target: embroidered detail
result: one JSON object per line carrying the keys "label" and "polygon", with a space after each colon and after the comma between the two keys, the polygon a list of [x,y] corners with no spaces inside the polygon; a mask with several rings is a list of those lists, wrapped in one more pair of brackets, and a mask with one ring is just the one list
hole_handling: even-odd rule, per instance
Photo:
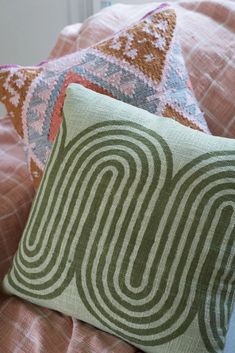
{"label": "embroidered detail", "polygon": [[[170,9],[166,9],[160,13],[155,13],[136,25],[133,26],[126,30],[125,36],[120,34],[115,35],[113,38],[95,46],[96,49],[117,59],[126,60],[127,62],[143,71],[146,76],[159,82],[161,79],[167,53],[173,36],[176,23],[176,16],[174,11]],[[158,58],[154,63],[145,60],[146,55],[152,55]],[[160,27],[165,29],[164,32],[155,25],[161,23]],[[115,49],[111,48],[115,44]]]}
{"label": "embroidered detail", "polygon": [[164,20],[160,21],[160,22],[156,24],[156,27],[164,32],[167,30],[168,26],[168,22],[165,20]]}
{"label": "embroidered detail", "polygon": [[38,166],[33,159],[30,159],[30,169],[34,182],[35,187],[38,187],[42,178],[43,172],[43,170],[38,167]]}
{"label": "embroidered detail", "polygon": [[42,70],[39,68],[27,68],[25,69],[20,67],[8,68],[2,70],[0,66],[0,101],[5,105],[7,110],[13,121],[15,127],[19,135],[23,138],[25,137],[25,133],[22,122],[21,118],[23,105],[30,86],[34,79],[39,75]]}
{"label": "embroidered detail", "polygon": [[175,32],[176,20],[175,10],[165,6],[161,11],[157,10],[144,19],[118,33],[112,38],[85,50],[79,51],[71,55],[46,63],[39,67],[32,68],[12,67],[0,67],[0,101],[4,103],[19,135],[24,139],[28,147],[29,164],[36,185],[38,185],[48,157],[62,120],[62,109],[67,86],[71,83],[80,83],[86,87],[136,106],[158,115],[172,116],[185,125],[207,132],[209,131],[189,84],[189,80]]}
{"label": "embroidered detail", "polygon": [[160,37],[159,37],[157,41],[154,42],[155,49],[156,48],[157,48],[161,50],[163,50],[166,44],[166,42],[164,38]]}
{"label": "embroidered detail", "polygon": [[69,72],[59,90],[59,95],[53,110],[52,114],[49,134],[48,139],[49,137],[49,141],[53,142],[55,139],[58,132],[58,130],[62,120],[62,113],[63,105],[65,97],[66,90],[68,86],[71,82],[80,84],[87,88],[102,94],[108,95],[112,97],[112,96],[108,91],[84,78],[75,72]]}
{"label": "embroidered detail", "polygon": [[145,59],[148,63],[149,62],[153,61],[155,57],[154,56],[153,54],[147,54],[145,55]]}

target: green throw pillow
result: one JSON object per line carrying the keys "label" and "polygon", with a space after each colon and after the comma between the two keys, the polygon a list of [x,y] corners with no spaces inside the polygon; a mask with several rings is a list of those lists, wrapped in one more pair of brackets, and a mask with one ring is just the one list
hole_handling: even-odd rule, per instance
{"label": "green throw pillow", "polygon": [[171,119],[160,118],[145,111],[88,90],[73,83],[68,89],[64,109],[64,119],[50,158],[27,225],[11,270],[4,280],[4,287],[6,291],[43,306],[51,308],[73,316],[120,337],[146,352],[157,353],[189,353],[222,352],[235,296],[235,140],[210,136],[183,126]]}

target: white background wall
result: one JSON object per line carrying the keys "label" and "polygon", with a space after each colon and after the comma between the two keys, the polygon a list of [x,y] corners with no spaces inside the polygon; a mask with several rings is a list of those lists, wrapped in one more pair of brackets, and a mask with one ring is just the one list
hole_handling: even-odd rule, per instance
{"label": "white background wall", "polygon": [[[32,65],[46,59],[55,42],[57,36],[61,29],[68,24],[77,22],[81,22],[94,11],[98,11],[104,3],[116,3],[119,1],[113,0],[108,1],[96,0],[0,0],[0,65],[8,63],[14,64],[15,63],[23,65]],[[120,2],[128,3],[139,3],[148,2],[145,0],[120,0]]]}
{"label": "white background wall", "polygon": [[43,60],[47,57],[53,45],[57,35],[61,28],[68,23],[67,0],[0,0],[0,64],[9,63],[15,63],[25,65],[33,64]]}
{"label": "white background wall", "polygon": [[128,3],[143,3],[152,0],[112,0],[108,1],[98,0],[0,0],[0,64],[13,63],[24,65],[32,65],[46,59],[55,42],[57,36],[61,29],[68,24],[77,22],[81,22],[94,11],[98,11],[104,3],[115,3],[119,2]]}
{"label": "white background wall", "polygon": [[68,24],[82,21],[93,12],[93,0],[0,0],[0,64],[13,63],[24,65],[31,65],[40,62],[46,58],[51,50],[61,29]]}

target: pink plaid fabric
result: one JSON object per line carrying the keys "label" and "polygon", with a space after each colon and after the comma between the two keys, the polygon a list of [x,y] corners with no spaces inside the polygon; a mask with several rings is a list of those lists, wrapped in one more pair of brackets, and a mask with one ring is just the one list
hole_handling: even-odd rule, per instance
{"label": "pink plaid fabric", "polygon": [[[98,330],[77,320],[60,314],[51,310],[42,308],[14,297],[10,297],[4,296],[0,291],[0,353],[119,353],[137,353],[137,350],[126,343],[115,337]],[[0,284],[4,275],[9,268],[27,219],[34,194],[34,190],[30,178],[26,164],[22,143],[20,143],[9,118],[0,120]]]}
{"label": "pink plaid fabric", "polygon": [[35,305],[25,302],[13,297],[5,300],[0,307],[0,353],[137,353],[137,350],[126,343],[115,337],[90,326],[73,318],[64,316],[54,311],[39,307]]}
{"label": "pink plaid fabric", "polygon": [[[195,94],[205,115],[207,121],[212,134],[235,138],[235,53],[235,2],[227,0],[204,0],[198,1],[182,1],[176,2],[175,7],[177,14],[179,30],[179,37],[187,67]],[[128,5],[118,4],[105,9],[86,20],[80,29],[78,36],[73,38],[69,52],[84,48],[96,43],[104,39],[133,22],[138,20],[144,15],[156,7],[157,3],[150,3],[141,5]]]}
{"label": "pink plaid fabric", "polygon": [[79,31],[81,27],[82,24],[78,23],[79,24],[70,25],[65,27],[61,32],[58,37],[55,45],[50,54],[49,59],[51,59],[58,58],[67,54],[69,54],[77,50],[76,47],[76,42],[78,38]]}
{"label": "pink plaid fabric", "polygon": [[216,135],[235,138],[235,33],[235,3],[231,1],[218,0],[214,1],[201,1],[185,2],[176,7],[180,26],[180,39],[187,67],[195,94],[204,113],[209,127],[212,133]]}
{"label": "pink plaid fabric", "polygon": [[34,191],[27,167],[22,143],[19,140],[18,136],[15,131],[9,118],[0,120],[0,281],[8,270],[12,260],[12,258],[17,249],[18,243],[28,217],[34,193]]}

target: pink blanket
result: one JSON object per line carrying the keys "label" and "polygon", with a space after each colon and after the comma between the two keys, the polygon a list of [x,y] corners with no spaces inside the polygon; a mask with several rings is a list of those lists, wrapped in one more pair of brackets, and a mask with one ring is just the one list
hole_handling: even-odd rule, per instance
{"label": "pink blanket", "polygon": [[66,54],[69,54],[77,50],[76,48],[77,48],[76,42],[78,39],[80,29],[82,25],[82,24],[78,23],[76,24],[70,25],[65,27],[61,32],[58,37],[56,42],[50,54],[50,59],[53,59],[58,58]]}

